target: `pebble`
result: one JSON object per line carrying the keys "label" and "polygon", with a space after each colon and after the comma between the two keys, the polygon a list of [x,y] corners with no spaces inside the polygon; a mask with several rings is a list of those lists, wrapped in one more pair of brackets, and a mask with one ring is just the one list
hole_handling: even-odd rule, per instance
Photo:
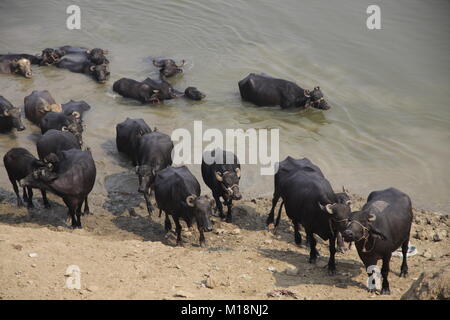
{"label": "pebble", "polygon": [[447,239],[447,231],[445,230],[439,230],[434,234],[433,238],[433,242],[434,241],[436,242],[445,240],[446,237]]}
{"label": "pebble", "polygon": [[432,258],[432,253],[430,249],[426,249],[422,254],[423,257],[428,258]]}
{"label": "pebble", "polygon": [[289,275],[293,276],[298,275],[299,269],[294,266],[288,266],[290,267],[286,268],[285,272],[288,276]]}
{"label": "pebble", "polygon": [[33,258],[38,256],[38,254],[36,253],[29,253],[28,256]]}
{"label": "pebble", "polygon": [[245,279],[249,279],[247,280],[251,279],[251,276],[247,274],[242,274],[238,277]]}
{"label": "pebble", "polygon": [[272,244],[273,241],[269,239],[268,239],[264,241],[264,244]]}
{"label": "pebble", "polygon": [[217,283],[216,282],[212,277],[208,277],[205,283],[206,287],[212,289],[216,287],[217,287]]}
{"label": "pebble", "polygon": [[225,234],[226,232],[226,230],[224,229],[218,228],[220,229],[217,229],[213,232],[218,235]]}
{"label": "pebble", "polygon": [[95,292],[99,290],[99,287],[94,285],[90,286],[89,286],[85,289],[90,292]]}
{"label": "pebble", "polygon": [[231,233],[234,235],[237,235],[241,233],[241,230],[238,228],[234,229],[233,229]]}
{"label": "pebble", "polygon": [[174,297],[189,298],[193,297],[191,296],[193,295],[189,293],[184,291],[177,291],[174,295]]}
{"label": "pebble", "polygon": [[270,266],[266,269],[272,272],[276,272],[277,271],[275,267],[271,266]]}
{"label": "pebble", "polygon": [[36,264],[31,264],[31,267],[36,268]]}

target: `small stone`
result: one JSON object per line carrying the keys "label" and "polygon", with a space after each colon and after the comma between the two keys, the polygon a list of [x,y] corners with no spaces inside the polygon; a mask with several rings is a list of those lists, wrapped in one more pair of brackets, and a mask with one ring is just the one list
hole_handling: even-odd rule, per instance
{"label": "small stone", "polygon": [[241,233],[241,230],[238,228],[234,229],[233,229],[231,233],[234,235],[237,235]]}
{"label": "small stone", "polygon": [[13,248],[19,251],[21,251],[23,249],[22,245],[13,245]]}
{"label": "small stone", "polygon": [[95,292],[99,290],[99,287],[94,285],[90,285],[92,286],[89,286],[85,289],[90,292]]}
{"label": "small stone", "polygon": [[33,282],[32,280],[28,280],[27,282],[30,286],[31,284],[32,286]]}
{"label": "small stone", "polygon": [[192,236],[192,232],[191,231],[188,231],[184,232],[184,235],[188,237],[191,236]]}
{"label": "small stone", "polygon": [[426,249],[422,254],[423,257],[428,259],[431,258],[432,258],[432,253],[430,249]]}
{"label": "small stone", "polygon": [[220,229],[217,229],[213,232],[218,235],[225,234],[226,232],[226,230],[224,229],[218,228]]}
{"label": "small stone", "polygon": [[434,234],[433,238],[433,242],[434,241],[436,242],[445,240],[446,237],[447,239],[447,231],[445,230],[439,230]]}
{"label": "small stone", "polygon": [[275,267],[271,266],[270,266],[266,269],[272,272],[276,272],[277,271]]}
{"label": "small stone", "polygon": [[206,279],[205,286],[208,288],[212,289],[216,287],[217,287],[217,283],[216,282],[212,277],[209,277]]}
{"label": "small stone", "polygon": [[29,253],[28,256],[32,258],[36,257],[39,255],[36,253]]}
{"label": "small stone", "polygon": [[264,241],[264,244],[272,244],[273,241],[269,239],[268,239]]}
{"label": "small stone", "polygon": [[238,277],[249,280],[250,278],[251,280],[251,276],[247,274],[242,274]]}
{"label": "small stone", "polygon": [[174,295],[174,297],[189,298],[193,297],[192,296],[190,293],[183,291],[179,290],[181,291],[177,291]]}
{"label": "small stone", "polygon": [[288,266],[290,267],[286,268],[285,273],[288,275],[293,276],[298,275],[299,269],[294,266]]}
{"label": "small stone", "polygon": [[175,267],[177,269],[181,269],[181,266],[177,264]]}
{"label": "small stone", "polygon": [[36,268],[36,264],[31,264],[31,267]]}

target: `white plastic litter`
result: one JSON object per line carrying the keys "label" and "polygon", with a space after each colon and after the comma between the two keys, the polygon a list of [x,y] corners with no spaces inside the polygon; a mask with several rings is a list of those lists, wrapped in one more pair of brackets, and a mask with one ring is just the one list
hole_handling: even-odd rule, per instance
{"label": "white plastic litter", "polygon": [[[416,246],[413,245],[412,246],[410,242],[408,245],[407,257],[408,257],[412,256],[417,255],[418,252]],[[392,253],[392,256],[403,258],[403,256],[402,252],[401,247],[400,248],[396,250],[396,251]]]}

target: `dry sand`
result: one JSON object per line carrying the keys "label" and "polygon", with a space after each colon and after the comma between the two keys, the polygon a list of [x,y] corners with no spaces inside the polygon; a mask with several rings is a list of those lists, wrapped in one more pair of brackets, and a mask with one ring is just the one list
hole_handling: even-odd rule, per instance
{"label": "dry sand", "polygon": [[[390,285],[392,294],[388,297],[370,293],[366,290],[367,275],[354,247],[344,254],[337,254],[337,275],[331,277],[327,273],[328,249],[325,241],[317,240],[321,256],[315,266],[308,263],[309,250],[295,245],[292,228],[285,215],[275,236],[265,229],[265,220],[271,203],[269,198],[253,199],[236,202],[233,223],[225,223],[214,217],[214,231],[206,234],[208,249],[199,247],[197,229],[189,231],[183,223],[185,247],[176,247],[174,233],[165,238],[163,219],[156,216],[152,220],[148,219],[143,200],[137,195],[117,195],[107,199],[93,196],[91,200],[91,210],[95,214],[82,217],[83,230],[70,230],[66,223],[66,209],[58,198],[50,195],[53,206],[51,210],[43,210],[40,196],[35,199],[36,209],[17,208],[11,192],[0,189],[0,299],[231,299],[294,299],[290,296],[268,297],[268,293],[276,289],[283,289],[294,293],[298,299],[399,299],[424,270],[432,267],[437,262],[450,261],[450,251],[448,234],[450,218],[430,212],[414,211],[415,217],[411,242],[418,247],[418,255],[409,258],[409,278],[399,278],[401,258],[393,257],[391,262]],[[81,270],[81,290],[65,289],[65,273],[68,265],[78,265]],[[354,209],[359,209],[365,200],[354,195]],[[136,215],[128,213],[127,206],[134,204]],[[295,276],[285,272],[296,267]],[[30,257],[29,253],[36,253],[37,257]]]}

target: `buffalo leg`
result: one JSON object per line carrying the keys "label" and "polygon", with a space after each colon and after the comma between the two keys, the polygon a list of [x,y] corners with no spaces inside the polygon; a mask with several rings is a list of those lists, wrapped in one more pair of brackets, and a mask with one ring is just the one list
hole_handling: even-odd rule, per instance
{"label": "buffalo leg", "polygon": [[146,203],[148,213],[151,218],[151,216],[153,211],[153,207],[150,200],[150,196],[149,192],[144,192],[144,196]]}
{"label": "buffalo leg", "polygon": [[222,220],[224,218],[223,207],[223,206],[220,200],[220,196],[216,194],[213,194],[213,196],[216,202],[216,206],[219,212],[219,216]]}
{"label": "buffalo leg", "polygon": [[409,236],[406,241],[402,244],[402,249],[403,259],[401,267],[400,276],[401,277],[406,277],[408,273],[407,256],[409,241]]}
{"label": "buffalo leg", "polygon": [[[91,214],[88,203],[88,197],[86,196],[84,203],[84,208],[83,215],[87,215]],[[81,211],[81,206],[80,209]]]}
{"label": "buffalo leg", "polygon": [[22,207],[24,205],[22,199],[20,198],[19,191],[16,180],[10,179],[11,182],[13,186],[14,191],[17,197],[17,205],[18,207]]}
{"label": "buffalo leg", "polygon": [[177,246],[183,246],[183,243],[181,234],[182,228],[179,219],[179,217],[174,217],[174,221],[176,226],[177,240]]}
{"label": "buffalo leg", "polygon": [[200,239],[199,237],[200,245],[201,247],[205,248],[206,246],[206,242],[204,234],[204,230],[202,226],[201,228],[197,223],[198,230],[200,234]]}
{"label": "buffalo leg", "polygon": [[273,225],[274,221],[274,214],[275,208],[280,197],[281,196],[277,195],[274,193],[272,201],[272,206],[270,212],[266,221],[266,225],[267,225],[269,229],[271,229],[275,226]]}
{"label": "buffalo leg", "polygon": [[301,245],[302,240],[300,232],[300,225],[297,220],[293,220],[294,232],[294,236],[296,245],[299,246]]}
{"label": "buffalo leg", "polygon": [[340,252],[343,253],[347,251],[350,247],[347,248],[344,241],[341,233],[339,232],[337,232],[337,244]]}
{"label": "buffalo leg", "polygon": [[330,255],[328,265],[328,274],[331,275],[335,275],[336,273],[335,255],[336,253],[336,237],[333,235],[329,240],[329,247]]}
{"label": "buffalo leg", "polygon": [[[28,208],[33,208],[34,206],[32,200],[33,196],[33,192],[31,187],[28,187],[27,189],[28,193],[27,191],[27,196]],[[25,191],[25,188],[24,189]]]}
{"label": "buffalo leg", "polygon": [[278,226],[280,222],[282,212],[283,204],[284,206],[284,201],[282,201],[281,205],[280,205],[277,217],[275,224],[274,233],[275,231]]}
{"label": "buffalo leg", "polygon": [[24,202],[28,202],[28,200],[27,187],[23,187],[23,195],[22,197]]}
{"label": "buffalo leg", "polygon": [[381,294],[384,295],[390,295],[389,282],[388,283],[389,265],[391,257],[391,253],[390,253],[383,257],[383,263],[381,271],[382,277],[383,277]]}
{"label": "buffalo leg", "polygon": [[226,204],[227,206],[227,214],[226,221],[227,223],[231,223],[232,221],[232,199],[228,200]]}
{"label": "buffalo leg", "polygon": [[166,212],[165,215],[165,229],[166,233],[170,232],[171,228],[172,230],[172,225],[170,219],[169,220],[169,216]]}
{"label": "buffalo leg", "polygon": [[307,238],[309,242],[310,246],[310,254],[309,263],[313,263],[312,264],[316,263],[317,258],[318,254],[316,247],[316,241],[312,232],[307,231]]}
{"label": "buffalo leg", "polygon": [[41,190],[42,197],[43,199],[44,207],[48,209],[49,207],[50,209],[50,204],[47,198],[46,191],[42,189]]}

